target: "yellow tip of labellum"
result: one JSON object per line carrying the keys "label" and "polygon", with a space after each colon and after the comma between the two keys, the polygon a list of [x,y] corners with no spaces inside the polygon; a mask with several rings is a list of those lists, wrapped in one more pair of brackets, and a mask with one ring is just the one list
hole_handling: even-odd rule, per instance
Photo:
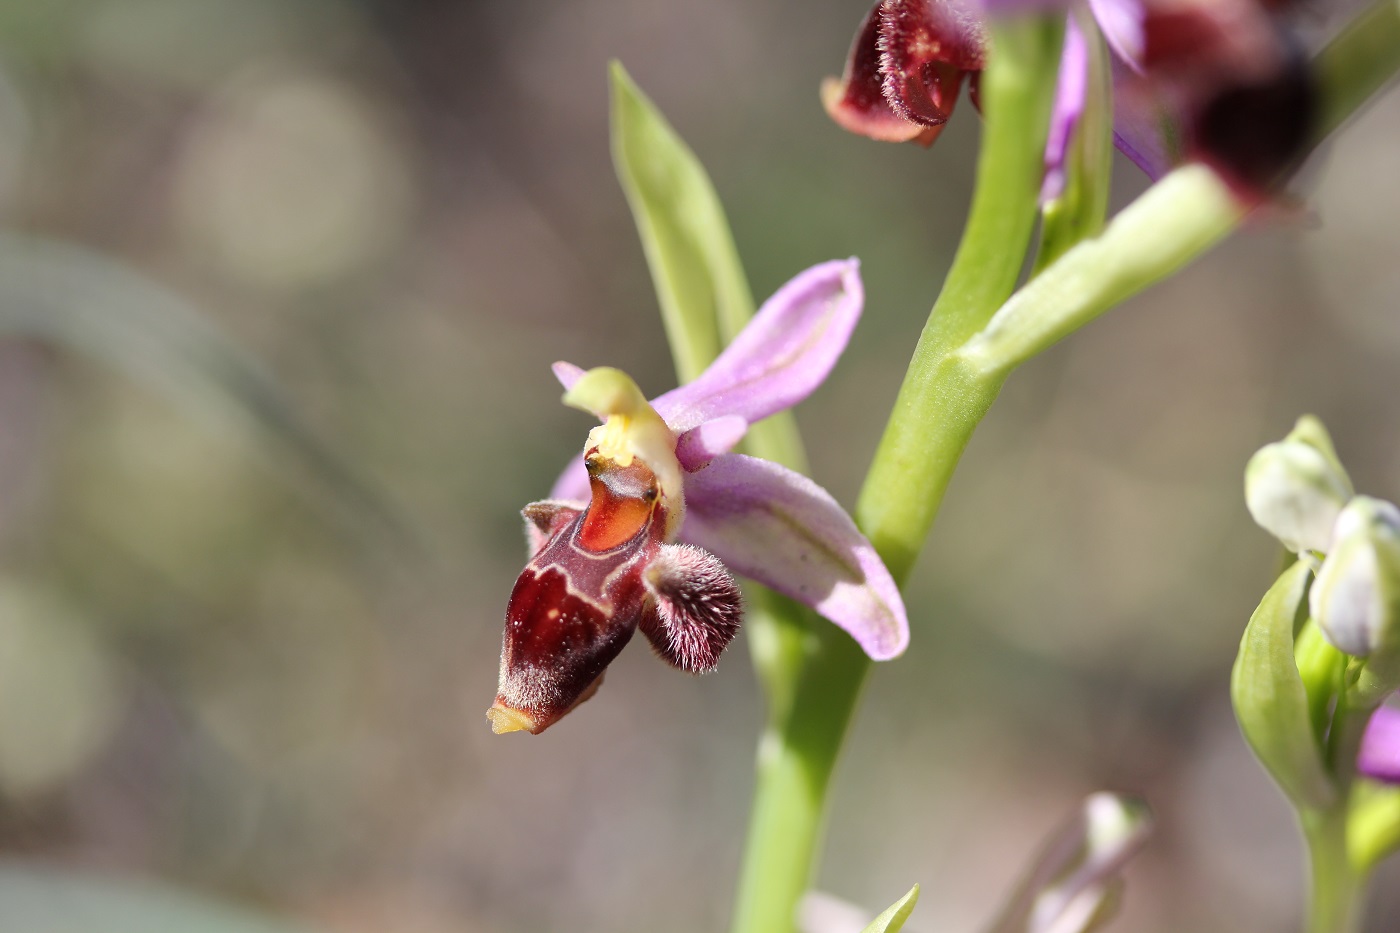
{"label": "yellow tip of labellum", "polygon": [[518,710],[506,707],[498,701],[487,711],[486,715],[495,734],[502,734],[518,731],[535,732],[535,723],[533,718]]}

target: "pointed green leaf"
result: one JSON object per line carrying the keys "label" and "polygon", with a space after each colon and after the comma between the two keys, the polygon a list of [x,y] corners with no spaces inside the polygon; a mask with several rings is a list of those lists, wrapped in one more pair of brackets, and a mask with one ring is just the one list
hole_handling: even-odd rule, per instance
{"label": "pointed green leaf", "polygon": [[[612,101],[612,146],[616,170],[634,216],[650,268],[679,379],[685,383],[699,374],[753,317],[755,306],[722,204],[709,177],[697,157],[617,61],[611,65]],[[805,452],[792,415],[783,411],[752,427],[744,447],[749,453],[806,472]]]}
{"label": "pointed green leaf", "polygon": [[1314,734],[1307,693],[1295,659],[1294,634],[1304,607],[1312,569],[1301,560],[1288,569],[1268,591],[1247,625],[1232,673],[1231,696],[1240,728],[1253,751],[1296,807],[1327,807],[1336,795]]}
{"label": "pointed green leaf", "polygon": [[663,321],[682,382],[693,380],[719,352],[721,335],[731,340],[753,314],[754,304],[723,209],[711,181],[695,155],[633,81],[619,62],[611,65],[612,105],[612,148],[615,167],[635,219],[658,295]]}
{"label": "pointed green leaf", "polygon": [[305,471],[336,516],[372,534],[385,533],[397,545],[412,545],[414,537],[389,503],[311,430],[255,356],[225,335],[188,302],[132,270],[98,254],[57,240],[0,232],[0,336],[23,336],[87,355],[156,390],[204,426],[252,428],[267,450]]}
{"label": "pointed green leaf", "polygon": [[919,885],[915,884],[906,895],[879,915],[864,929],[861,933],[898,933],[916,905],[920,889]]}

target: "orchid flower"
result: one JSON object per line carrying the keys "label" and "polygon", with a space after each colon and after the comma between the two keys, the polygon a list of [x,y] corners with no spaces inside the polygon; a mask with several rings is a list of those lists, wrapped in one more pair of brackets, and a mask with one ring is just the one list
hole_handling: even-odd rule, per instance
{"label": "orchid flower", "polygon": [[[1116,146],[1154,180],[1188,158],[1208,162],[1243,196],[1252,198],[1283,178],[1304,151],[1316,113],[1311,78],[1274,16],[1278,3],[1252,0],[878,0],[859,28],[841,80],[828,78],[822,88],[823,103],[831,117],[845,129],[882,141],[914,141],[930,146],[950,117],[964,78],[974,90],[988,50],[985,17],[1048,8],[1086,8],[1110,48],[1115,83],[1114,138]],[[1090,61],[1086,37],[1075,18],[1070,16],[1047,146],[1043,200],[1059,195],[1068,144],[1083,113]]]}
{"label": "orchid flower", "polygon": [[844,349],[862,310],[863,291],[855,259],[818,264],[783,286],[707,370],[692,382],[648,402],[631,378],[615,368],[584,369],[560,362],[553,369],[565,389],[564,402],[604,420],[589,435],[583,454],[564,471],[549,498],[523,509],[532,558],[515,585],[507,609],[498,695],[488,714],[494,731],[542,731],[593,694],[607,667],[639,627],[661,659],[692,673],[709,672],[738,630],[743,604],[731,570],[804,603],[851,634],[870,657],[880,661],[900,655],[908,643],[908,623],[898,588],[873,548],[830,494],[806,477],[772,462],[731,452],[751,424],[799,403],[821,384]]}

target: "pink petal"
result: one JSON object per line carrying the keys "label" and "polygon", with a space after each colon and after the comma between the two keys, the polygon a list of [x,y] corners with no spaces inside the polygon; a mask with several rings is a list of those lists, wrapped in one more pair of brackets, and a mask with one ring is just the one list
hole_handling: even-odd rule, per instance
{"label": "pink petal", "polygon": [[556,377],[566,391],[572,389],[574,385],[586,372],[583,368],[565,361],[556,361],[551,368]]}
{"label": "pink petal", "polygon": [[1136,76],[1119,59],[1114,58],[1112,64],[1115,87],[1114,100],[1114,119],[1115,145],[1152,179],[1157,180],[1183,161],[1186,129],[1181,105],[1170,91],[1160,83]]}
{"label": "pink petal", "polygon": [[1041,194],[1042,202],[1051,201],[1063,194],[1066,181],[1065,164],[1076,127],[1084,111],[1089,75],[1089,54],[1085,38],[1074,18],[1070,17],[1067,24],[1055,100],[1045,152],[1045,173]]}
{"label": "pink petal", "polygon": [[723,416],[738,415],[751,424],[803,401],[826,378],[844,349],[859,318],[864,298],[857,259],[826,262],[804,271],[780,288],[711,366],[694,381],[661,396],[651,403],[678,435]]}
{"label": "pink petal", "polygon": [[1143,0],[1088,0],[1090,9],[1111,49],[1131,70],[1141,73],[1145,41],[1144,36],[1144,25],[1145,13]]}
{"label": "pink petal", "polygon": [[1400,785],[1400,710],[1381,706],[1373,715],[1364,734],[1358,756],[1357,767],[1360,773],[1375,780]]}
{"label": "pink petal", "polygon": [[685,476],[687,513],[680,537],[713,553],[735,572],[751,578],[808,605],[849,633],[872,658],[885,661],[902,653],[909,640],[907,617],[899,591],[875,550],[832,496],[808,478],[772,462],[730,453],[714,459],[706,469]]}
{"label": "pink petal", "polygon": [[701,469],[717,456],[730,452],[743,438],[747,432],[748,422],[740,416],[730,415],[708,421],[682,434],[678,440],[676,454],[683,468],[691,472]]}

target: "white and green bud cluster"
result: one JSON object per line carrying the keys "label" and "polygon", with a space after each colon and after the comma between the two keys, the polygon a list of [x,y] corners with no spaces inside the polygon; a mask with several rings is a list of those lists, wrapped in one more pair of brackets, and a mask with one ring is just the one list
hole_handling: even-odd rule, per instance
{"label": "white and green bud cluster", "polygon": [[1371,658],[1383,650],[1386,655],[1400,655],[1400,528],[1400,509],[1389,502],[1355,494],[1322,423],[1306,415],[1285,439],[1264,447],[1251,458],[1246,470],[1246,503],[1255,521],[1293,551],[1311,561],[1317,574],[1309,593],[1310,613],[1328,642],[1352,657]]}

